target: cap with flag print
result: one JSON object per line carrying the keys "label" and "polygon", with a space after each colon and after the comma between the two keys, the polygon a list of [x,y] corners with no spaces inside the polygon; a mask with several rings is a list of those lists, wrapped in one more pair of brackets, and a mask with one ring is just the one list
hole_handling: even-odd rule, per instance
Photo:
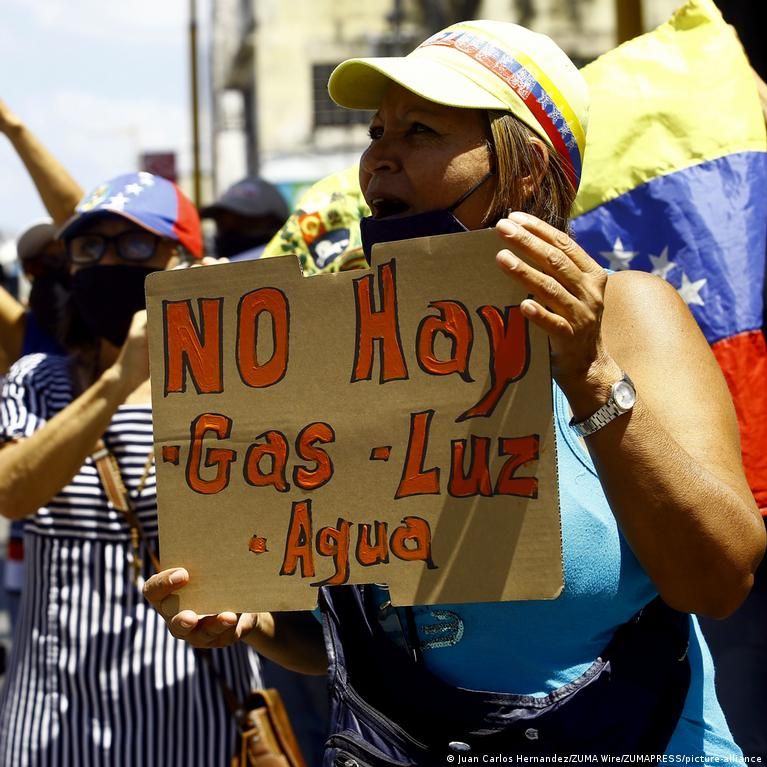
{"label": "cap with flag print", "polygon": [[548,37],[512,23],[482,20],[463,22],[450,26],[427,39],[406,57],[395,57],[350,59],[340,64],[331,75],[328,85],[330,96],[341,106],[356,109],[378,109],[387,88],[394,82],[430,101],[454,107],[509,111],[544,139],[561,156],[573,186],[577,188],[580,177],[588,118],[588,90],[581,75],[564,52]]}
{"label": "cap with flag print", "polygon": [[582,182],[575,206],[573,228],[579,244],[612,270],[639,269],[652,272],[672,284],[690,307],[724,373],[738,414],[745,471],[759,507],[767,514],[767,350],[762,332],[767,228],[767,146],[764,121],[751,70],[740,43],[711,0],[689,0],[668,23],[609,52],[582,70],[592,96],[589,141]]}
{"label": "cap with flag print", "polygon": [[57,236],[63,239],[74,237],[95,218],[108,214],[121,216],[141,227],[158,235],[178,242],[196,258],[202,258],[203,243],[199,216],[193,203],[180,189],[177,185],[161,177],[145,172],[137,172],[118,176],[102,183],[83,198],[77,207],[74,215],[61,229]]}

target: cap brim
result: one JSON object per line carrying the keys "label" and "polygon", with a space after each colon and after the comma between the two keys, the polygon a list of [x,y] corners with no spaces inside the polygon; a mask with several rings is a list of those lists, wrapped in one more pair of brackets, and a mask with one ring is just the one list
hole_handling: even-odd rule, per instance
{"label": "cap brim", "polygon": [[213,205],[205,206],[198,209],[199,214],[201,218],[208,218],[213,217],[219,213],[228,209],[223,208],[219,205]]}
{"label": "cap brim", "polygon": [[143,221],[122,211],[116,210],[109,210],[98,209],[74,214],[59,230],[56,235],[58,239],[62,239],[71,238],[78,235],[86,225],[88,225],[101,218],[109,216],[116,216],[121,217],[133,223],[137,226],[160,237],[168,238],[168,235],[148,225]]}
{"label": "cap brim", "polygon": [[222,213],[233,213],[245,216],[261,215],[257,213],[255,214],[250,210],[245,208],[245,206],[241,206],[228,202],[218,202],[204,207],[199,210],[199,214],[201,218],[210,218]]}
{"label": "cap brim", "polygon": [[454,107],[465,108],[509,110],[508,105],[471,80],[465,72],[456,72],[443,62],[439,63],[412,55],[402,58],[361,58],[348,60],[339,65],[332,73],[328,83],[328,90],[331,97],[340,106],[352,109],[373,110],[378,109],[386,91],[393,82],[430,101]]}

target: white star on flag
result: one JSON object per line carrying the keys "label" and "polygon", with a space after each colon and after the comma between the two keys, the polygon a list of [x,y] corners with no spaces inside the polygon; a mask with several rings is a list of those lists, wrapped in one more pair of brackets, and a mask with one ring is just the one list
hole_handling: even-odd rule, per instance
{"label": "white star on flag", "polygon": [[682,273],[682,283],[677,290],[679,294],[688,305],[694,304],[702,307],[706,304],[699,294],[702,288],[706,285],[707,281],[705,278],[694,281],[690,281],[686,273]]}
{"label": "white star on flag", "polygon": [[678,265],[668,260],[668,246],[665,246],[659,256],[649,255],[649,258],[653,265],[652,274],[656,275],[667,281],[668,279],[667,274]]}
{"label": "white star on flag", "polygon": [[141,193],[144,188],[140,184],[132,183],[125,186],[124,192],[128,194],[137,195]]}
{"label": "white star on flag", "polygon": [[129,202],[129,198],[121,193],[118,194],[110,198],[109,202],[103,206],[103,208],[117,210],[122,211],[127,203]]}
{"label": "white star on flag", "polygon": [[615,271],[625,270],[630,268],[630,263],[639,253],[635,251],[626,251],[620,238],[616,238],[612,251],[603,251],[599,254],[609,261],[609,268]]}
{"label": "white star on flag", "polygon": [[143,171],[138,173],[139,180],[142,185],[147,186],[153,186],[155,182],[154,177],[150,173]]}

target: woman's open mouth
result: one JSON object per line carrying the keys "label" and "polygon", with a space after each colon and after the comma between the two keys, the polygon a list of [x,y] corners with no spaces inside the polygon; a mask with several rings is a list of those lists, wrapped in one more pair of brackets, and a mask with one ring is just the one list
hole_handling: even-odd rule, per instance
{"label": "woman's open mouth", "polygon": [[377,198],[371,201],[370,206],[373,215],[376,219],[392,217],[406,214],[409,210],[410,206],[404,201],[394,198]]}

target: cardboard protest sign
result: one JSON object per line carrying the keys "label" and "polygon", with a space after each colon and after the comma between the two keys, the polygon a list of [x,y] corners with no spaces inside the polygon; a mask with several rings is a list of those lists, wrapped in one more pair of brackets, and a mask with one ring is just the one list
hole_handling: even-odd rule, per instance
{"label": "cardboard protest sign", "polygon": [[370,269],[304,279],[293,256],[154,274],[146,281],[162,565],[187,567],[192,582],[180,592],[180,606],[200,612],[307,609],[316,606],[318,586],[348,583],[389,583],[395,605],[552,598],[562,589],[562,558],[547,336],[524,320],[517,306],[525,296],[496,266],[497,234],[487,230],[377,246]]}

